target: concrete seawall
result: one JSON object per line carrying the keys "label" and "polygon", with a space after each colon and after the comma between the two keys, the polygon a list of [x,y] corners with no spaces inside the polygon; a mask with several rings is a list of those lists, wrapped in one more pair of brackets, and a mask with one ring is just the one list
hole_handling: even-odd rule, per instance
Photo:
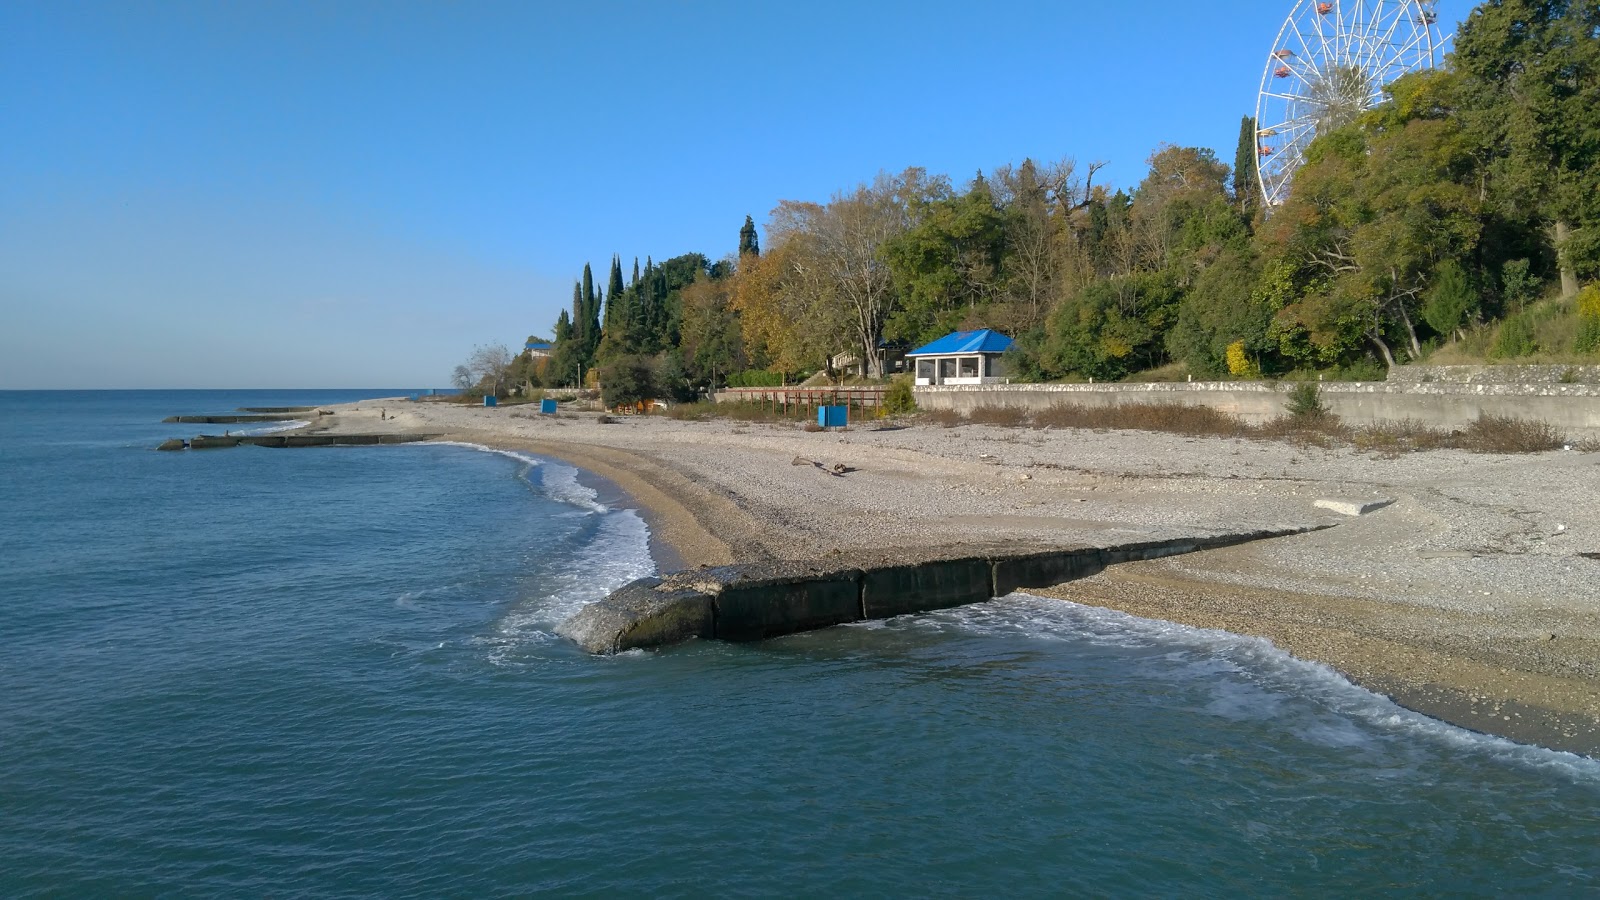
{"label": "concrete seawall", "polygon": [[[1436,428],[1455,429],[1471,424],[1480,413],[1546,422],[1575,437],[1600,436],[1600,385],[1571,383],[1541,385],[1436,383],[1319,382],[1321,401],[1335,414],[1352,426],[1411,419]],[[1132,404],[1172,404],[1211,407],[1255,425],[1285,415],[1289,385],[1255,382],[1195,382],[1191,383],[1030,384],[918,387],[914,390],[918,405],[926,409],[966,412],[986,408],[1011,408],[1039,412],[1056,405],[1107,407]]]}
{"label": "concrete seawall", "polygon": [[282,448],[333,446],[363,446],[417,442],[437,439],[440,435],[432,434],[386,433],[376,434],[349,434],[335,433],[295,434],[257,435],[199,435],[189,439],[169,439],[156,448],[165,451],[229,448],[243,445]]}
{"label": "concrete seawall", "polygon": [[1106,545],[1058,548],[964,547],[906,553],[841,555],[824,560],[748,563],[636,580],[567,619],[556,630],[592,654],[662,646],[694,638],[749,641],[852,622],[954,607],[984,601],[1022,589],[1046,587],[1090,575],[1116,563],[1157,558],[1317,530],[1330,525],[1307,525]]}

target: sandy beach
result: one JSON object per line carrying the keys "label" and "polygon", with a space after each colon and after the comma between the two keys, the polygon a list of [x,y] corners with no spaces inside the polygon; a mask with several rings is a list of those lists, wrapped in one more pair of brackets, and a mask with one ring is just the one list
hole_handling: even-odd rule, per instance
{"label": "sandy beach", "polygon": [[[1261,637],[1302,658],[1318,661],[1407,707],[1465,727],[1562,750],[1600,756],[1600,560],[1584,554],[1600,553],[1600,454],[1563,451],[1513,457],[1441,451],[1394,456],[1266,442],[1131,432],[863,423],[842,432],[807,432],[796,426],[626,416],[604,425],[595,414],[538,415],[532,406],[495,408],[390,400],[335,407],[310,428],[355,433],[412,432],[529,451],[562,459],[614,482],[642,506],[654,534],[688,567],[755,559],[807,559],[839,551],[1009,541],[1060,543],[1172,537],[1241,528],[1337,523],[1333,529],[1111,569],[1039,594],[1179,623]],[[1317,499],[1394,502],[1353,518],[1316,506]]]}

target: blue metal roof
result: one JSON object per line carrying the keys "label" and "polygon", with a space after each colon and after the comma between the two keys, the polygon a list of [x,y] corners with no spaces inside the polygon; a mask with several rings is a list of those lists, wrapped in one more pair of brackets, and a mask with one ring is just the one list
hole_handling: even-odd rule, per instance
{"label": "blue metal roof", "polygon": [[989,329],[954,332],[909,352],[907,356],[965,353],[1002,353],[1014,343],[1012,338]]}
{"label": "blue metal roof", "polygon": [[553,345],[549,342],[545,341],[533,341],[526,341],[525,348],[531,350],[537,349],[542,350],[551,350]]}

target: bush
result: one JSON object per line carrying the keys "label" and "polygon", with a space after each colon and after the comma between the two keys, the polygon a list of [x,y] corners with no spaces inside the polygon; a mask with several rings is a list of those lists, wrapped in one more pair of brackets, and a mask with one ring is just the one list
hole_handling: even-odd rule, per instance
{"label": "bush", "polygon": [[1562,434],[1553,426],[1548,423],[1480,413],[1479,417],[1460,434],[1459,446],[1472,452],[1487,453],[1531,453],[1559,449],[1564,443]]}
{"label": "bush", "polygon": [[1493,350],[1493,356],[1501,358],[1513,358],[1530,355],[1537,350],[1537,343],[1534,336],[1534,323],[1531,316],[1525,312],[1520,312],[1503,320]]}
{"label": "bush", "polygon": [[1026,423],[1027,415],[1023,410],[1011,407],[979,407],[970,411],[967,415],[968,421],[973,424],[981,424],[1005,427],[1017,427]]}
{"label": "bush", "polygon": [[606,407],[614,407],[634,404],[654,397],[653,361],[649,357],[634,355],[618,357],[604,368],[602,399]]}
{"label": "bush", "polygon": [[893,381],[883,396],[883,409],[889,415],[901,415],[915,411],[916,403],[912,384],[909,378],[900,378]]}
{"label": "bush", "polygon": [[1578,294],[1577,303],[1578,326],[1574,342],[1574,350],[1581,353],[1591,353],[1600,352],[1600,284],[1590,284]]}
{"label": "bush", "polygon": [[1225,355],[1229,374],[1235,377],[1249,378],[1258,377],[1261,373],[1258,365],[1249,358],[1244,341],[1235,341],[1227,346]]}
{"label": "bush", "polygon": [[1285,407],[1291,418],[1302,421],[1326,418],[1330,412],[1321,399],[1320,390],[1315,382],[1301,382],[1291,387]]}
{"label": "bush", "polygon": [[1237,437],[1248,434],[1250,429],[1242,420],[1207,406],[1192,406],[1168,403],[1130,404],[1103,407],[1061,403],[1033,415],[1034,428],[1123,429],[1173,433],[1189,436]]}

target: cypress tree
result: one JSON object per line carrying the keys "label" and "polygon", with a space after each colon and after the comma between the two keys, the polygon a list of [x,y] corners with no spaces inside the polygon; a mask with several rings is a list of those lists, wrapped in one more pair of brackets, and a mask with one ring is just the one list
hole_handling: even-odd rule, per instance
{"label": "cypress tree", "polygon": [[1257,181],[1258,149],[1255,118],[1246,115],[1241,121],[1233,175],[1233,190],[1241,211],[1246,215],[1250,215],[1256,206],[1258,186]]}
{"label": "cypress tree", "polygon": [[621,295],[624,290],[623,278],[619,255],[614,254],[610,274],[606,300],[609,301]]}
{"label": "cypress tree", "polygon": [[742,258],[747,255],[754,256],[759,256],[760,252],[757,234],[752,217],[747,214],[745,222],[739,233],[738,256]]}

